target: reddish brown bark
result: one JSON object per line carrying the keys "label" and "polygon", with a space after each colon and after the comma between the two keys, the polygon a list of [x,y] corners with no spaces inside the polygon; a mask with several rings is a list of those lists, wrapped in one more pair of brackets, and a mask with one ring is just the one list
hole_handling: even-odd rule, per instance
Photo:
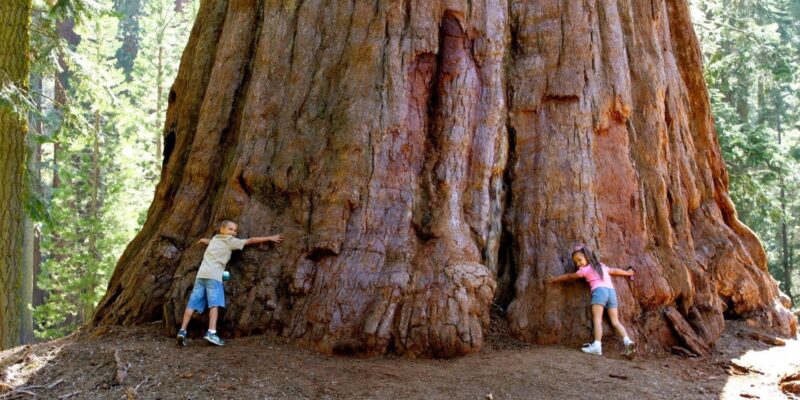
{"label": "reddish brown bark", "polygon": [[[165,157],[161,180],[143,230],[125,251],[95,316],[97,323],[136,323],[164,318],[171,334],[183,311],[203,249],[193,243],[212,234],[214,224],[224,218],[238,220],[241,234],[251,236],[285,232],[286,240],[281,246],[248,248],[231,260],[223,327],[229,335],[275,330],[319,351],[396,352],[412,356],[457,356],[483,347],[492,302],[505,307],[512,333],[523,340],[542,343],[579,343],[591,335],[586,284],[543,286],[544,275],[566,272],[571,246],[580,241],[599,251],[607,265],[637,265],[636,281],[616,280],[623,320],[636,340],[653,346],[668,345],[690,336],[709,347],[721,332],[725,317],[751,319],[783,335],[796,331],[796,322],[778,301],[780,291],[766,271],[765,254],[755,235],[738,221],[727,193],[727,178],[713,126],[696,42],[685,1],[617,2],[537,1],[439,1],[269,2],[234,0],[204,1],[169,99],[165,130]],[[674,305],[685,332],[677,333],[663,311]]]}

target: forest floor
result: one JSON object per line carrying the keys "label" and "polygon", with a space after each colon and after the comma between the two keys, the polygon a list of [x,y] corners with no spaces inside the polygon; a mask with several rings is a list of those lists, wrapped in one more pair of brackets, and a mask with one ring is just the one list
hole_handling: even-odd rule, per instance
{"label": "forest floor", "polygon": [[[0,399],[20,398],[61,399],[442,399],[765,399],[789,399],[780,389],[779,382],[787,374],[800,372],[800,340],[787,340],[785,346],[770,346],[742,335],[751,329],[738,322],[729,322],[711,357],[703,359],[667,354],[644,354],[631,361],[619,355],[620,345],[605,342],[604,356],[587,355],[572,347],[527,345],[508,337],[501,323],[494,320],[489,345],[479,353],[451,360],[410,359],[394,356],[363,358],[324,355],[297,347],[279,337],[261,335],[228,340],[224,348],[215,347],[200,339],[191,340],[187,348],[179,348],[173,338],[164,336],[159,323],[132,328],[114,327],[91,331],[84,330],[65,338],[0,352]],[[126,376],[115,378],[119,370]]]}

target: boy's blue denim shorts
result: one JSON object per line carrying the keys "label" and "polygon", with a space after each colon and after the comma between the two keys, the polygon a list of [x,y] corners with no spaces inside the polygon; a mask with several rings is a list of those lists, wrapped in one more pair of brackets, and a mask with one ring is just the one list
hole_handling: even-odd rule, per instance
{"label": "boy's blue denim shorts", "polygon": [[602,305],[607,308],[618,308],[618,304],[617,297],[615,290],[610,288],[604,287],[598,287],[591,292],[591,305],[597,304]]}
{"label": "boy's blue denim shorts", "polygon": [[208,307],[225,307],[224,290],[222,282],[211,279],[199,278],[195,280],[193,289],[188,302],[187,308],[197,311],[201,313]]}

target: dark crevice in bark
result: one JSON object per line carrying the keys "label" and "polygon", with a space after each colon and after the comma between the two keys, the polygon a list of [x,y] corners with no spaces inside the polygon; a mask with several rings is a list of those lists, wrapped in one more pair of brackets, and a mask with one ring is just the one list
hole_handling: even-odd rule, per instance
{"label": "dark crevice in bark", "polygon": [[173,152],[175,148],[176,141],[176,137],[175,126],[171,125],[164,139],[162,169],[166,167]]}
{"label": "dark crevice in bark", "polygon": [[336,256],[338,254],[332,249],[325,247],[319,247],[310,249],[309,253],[305,257],[311,261],[318,262],[326,257],[332,256]]}
{"label": "dark crevice in bark", "polygon": [[[409,114],[412,114],[409,129],[413,131],[421,130],[424,137],[423,149],[424,155],[422,160],[428,160],[434,156],[435,138],[431,136],[432,129],[432,116],[435,112],[436,100],[433,92],[437,84],[439,63],[436,55],[431,53],[418,54],[409,68],[408,75],[411,84],[409,98]],[[430,229],[430,225],[432,218],[432,198],[430,189],[431,181],[426,166],[422,165],[423,170],[420,175],[417,187],[417,197],[419,201],[414,202],[412,226],[418,238],[424,242],[432,239],[433,235]]]}
{"label": "dark crevice in bark", "polygon": [[578,102],[580,99],[580,97],[576,95],[559,95],[547,94],[542,99],[542,103],[551,102]]}
{"label": "dark crevice in bark", "polygon": [[242,171],[238,174],[237,179],[237,181],[239,186],[247,196],[247,197],[251,197],[252,196],[251,189],[244,178],[244,171]]}
{"label": "dark crevice in bark", "polygon": [[501,234],[499,246],[497,277],[497,288],[494,299],[494,303],[505,311],[515,296],[515,287],[518,276],[516,248],[517,244],[510,223],[511,217],[513,184],[514,180],[513,173],[513,167],[517,160],[516,145],[516,130],[509,125],[507,129],[508,145],[508,159],[503,174],[503,189],[506,194],[501,226]]}

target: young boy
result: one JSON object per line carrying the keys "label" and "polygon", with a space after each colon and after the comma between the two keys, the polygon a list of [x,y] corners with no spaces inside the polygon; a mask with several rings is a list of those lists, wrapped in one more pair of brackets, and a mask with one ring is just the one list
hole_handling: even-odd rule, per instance
{"label": "young boy", "polygon": [[208,245],[203,257],[183,318],[181,328],[177,334],[178,344],[186,347],[187,326],[195,310],[201,313],[209,306],[209,328],[203,338],[214,345],[223,346],[224,342],[216,333],[216,324],[218,316],[218,309],[225,306],[223,285],[222,283],[224,270],[233,250],[241,250],[247,245],[270,242],[279,243],[284,239],[282,234],[265,237],[255,237],[247,239],[240,239],[235,237],[238,227],[233,221],[225,220],[220,223],[217,234],[210,240],[203,238],[197,242]]}

